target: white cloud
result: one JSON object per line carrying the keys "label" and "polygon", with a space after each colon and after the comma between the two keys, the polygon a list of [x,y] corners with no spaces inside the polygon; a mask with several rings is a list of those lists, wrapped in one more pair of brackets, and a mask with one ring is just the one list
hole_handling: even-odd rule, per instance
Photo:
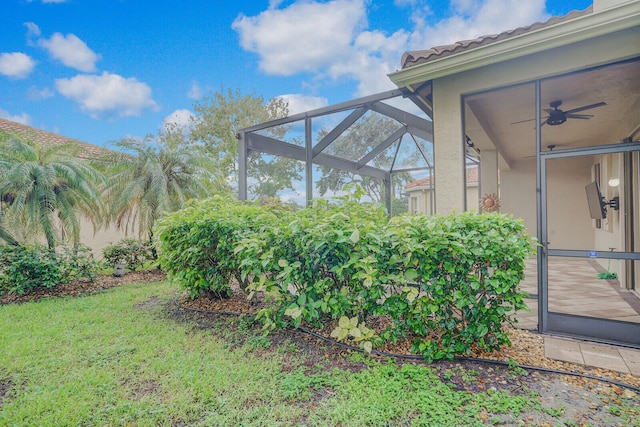
{"label": "white cloud", "polygon": [[184,109],[178,109],[173,112],[167,116],[163,119],[163,127],[166,131],[173,127],[182,128],[187,128],[192,122],[194,115],[190,110]]}
{"label": "white cloud", "polygon": [[32,58],[25,54],[20,52],[13,52],[11,53],[4,53],[0,54],[0,74],[13,78],[20,79],[26,78],[31,72],[35,66],[36,62]]}
{"label": "white cloud", "polygon": [[47,87],[40,89],[34,86],[33,86],[28,89],[27,96],[28,100],[36,101],[48,98],[53,97],[55,94],[53,90]]}
{"label": "white cloud", "polygon": [[458,41],[472,39],[485,35],[497,34],[503,31],[512,29],[548,19],[549,15],[545,12],[545,0],[531,0],[524,2],[517,0],[484,0],[480,2],[468,0],[452,0],[454,14],[432,25],[421,25],[419,20],[413,30],[410,39],[408,49],[427,49],[433,47],[452,43]]}
{"label": "white cloud", "polygon": [[92,118],[107,117],[139,116],[145,108],[156,111],[160,108],[152,98],[151,88],[145,83],[139,81],[135,78],[125,78],[119,75],[104,72],[100,75],[80,75],[70,78],[57,79],[55,83],[57,91],[66,97],[78,103],[83,111],[87,112]]}
{"label": "white cloud", "polygon": [[293,115],[299,113],[315,109],[324,107],[328,105],[328,99],[324,97],[317,97],[298,94],[286,94],[276,97],[282,99],[287,102],[288,106],[289,115]]}
{"label": "white cloud", "polygon": [[7,111],[3,109],[0,109],[0,118],[3,118],[8,120],[26,125],[30,125],[31,123],[31,118],[28,114],[24,113],[23,113],[19,115],[12,115]]}
{"label": "white cloud", "polygon": [[[101,58],[87,46],[85,42],[73,34],[64,35],[60,33],[54,33],[50,39],[41,39],[38,44],[48,50],[52,57],[60,61],[65,65],[84,72],[93,72],[96,68],[95,63]],[[30,34],[33,29],[28,26]]]}
{"label": "white cloud", "polygon": [[310,73],[316,83],[329,78],[333,80],[350,79],[357,82],[358,88],[354,96],[362,96],[394,88],[387,75],[399,68],[401,56],[406,50],[419,50],[485,35],[492,34],[548,19],[544,0],[453,0],[441,6],[445,11],[445,17],[434,23],[435,13],[425,1],[413,0],[394,0],[399,13],[407,13],[407,28],[399,29],[392,33],[367,28],[367,7],[371,7],[373,3],[365,0],[299,1],[278,10],[281,2],[272,0],[268,9],[253,17],[240,15],[231,26],[239,35],[242,48],[258,55],[260,67],[266,73],[288,76],[299,73]]}
{"label": "white cloud", "polygon": [[202,89],[198,83],[197,81],[192,81],[191,87],[187,94],[187,96],[191,99],[199,99],[202,97],[203,93]]}
{"label": "white cloud", "polygon": [[314,72],[337,61],[347,61],[350,48],[350,44],[356,35],[356,31],[366,24],[366,8],[363,0],[335,0],[323,3],[305,1],[295,3],[283,9],[269,9],[254,17],[238,16],[231,27],[239,33],[241,46],[248,51],[257,53],[260,57],[260,67],[267,73],[287,76],[306,71]]}
{"label": "white cloud", "polygon": [[30,39],[39,37],[41,35],[41,31],[39,27],[39,26],[32,22],[25,22],[24,24],[27,28],[27,38]]}

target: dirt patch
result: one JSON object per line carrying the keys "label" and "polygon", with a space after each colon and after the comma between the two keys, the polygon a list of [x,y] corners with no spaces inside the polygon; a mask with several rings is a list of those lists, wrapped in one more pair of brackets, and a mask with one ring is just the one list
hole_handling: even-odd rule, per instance
{"label": "dirt patch", "polygon": [[163,302],[163,300],[158,297],[154,296],[145,301],[142,302],[134,305],[135,308],[147,310],[151,310],[161,306]]}
{"label": "dirt patch", "polygon": [[0,409],[3,407],[4,399],[11,389],[12,386],[11,381],[5,378],[0,378]]}
{"label": "dirt patch", "polygon": [[125,388],[127,388],[128,392],[132,399],[132,400],[137,401],[142,399],[146,396],[156,393],[160,387],[158,383],[150,380],[147,380],[139,384],[125,384]]}

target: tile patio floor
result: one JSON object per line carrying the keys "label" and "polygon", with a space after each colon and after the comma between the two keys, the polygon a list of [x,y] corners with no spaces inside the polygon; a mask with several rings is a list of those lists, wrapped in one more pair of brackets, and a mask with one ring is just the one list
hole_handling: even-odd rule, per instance
{"label": "tile patio floor", "polygon": [[[612,319],[640,323],[640,295],[620,288],[618,281],[598,279],[597,274],[604,270],[593,260],[570,258],[551,258],[549,265],[549,310],[555,312]],[[590,366],[608,369],[640,376],[640,350],[553,336],[545,336],[545,355],[550,358]],[[537,330],[537,299],[531,298],[526,301],[531,311],[522,313],[517,316],[519,322],[517,326],[524,329]],[[534,297],[537,293],[537,276],[535,259],[527,264],[526,277],[521,285],[524,290]]]}

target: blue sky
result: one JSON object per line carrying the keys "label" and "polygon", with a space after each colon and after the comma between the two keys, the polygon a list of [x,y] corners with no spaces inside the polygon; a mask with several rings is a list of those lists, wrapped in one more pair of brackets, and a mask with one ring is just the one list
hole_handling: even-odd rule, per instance
{"label": "blue sky", "polygon": [[423,49],[523,26],[590,6],[591,0],[544,1],[540,0],[337,0],[328,1],[246,0],[223,1],[185,0],[4,0],[0,18],[0,117],[9,119],[97,145],[104,145],[127,136],[139,137],[157,133],[166,121],[183,121],[195,101],[210,92],[225,88],[262,96],[266,99],[281,96],[288,100],[291,112],[299,112],[394,88],[386,74],[398,69],[403,51]]}

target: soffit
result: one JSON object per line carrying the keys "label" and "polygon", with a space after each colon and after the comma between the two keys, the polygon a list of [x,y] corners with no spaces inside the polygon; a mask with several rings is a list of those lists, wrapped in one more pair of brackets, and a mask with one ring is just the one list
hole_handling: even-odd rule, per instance
{"label": "soffit", "polygon": [[[607,105],[579,112],[592,117],[587,119],[570,119],[558,126],[542,125],[542,150],[573,148],[615,143],[627,137],[640,123],[640,58],[634,60],[541,80],[541,112],[543,120],[549,115],[545,110],[551,109],[550,102],[563,101],[559,108],[564,111],[603,102]],[[496,149],[509,164],[528,159],[533,161],[535,154],[535,87],[533,82],[471,95],[465,97],[466,117],[465,129],[467,134],[481,151]]]}

